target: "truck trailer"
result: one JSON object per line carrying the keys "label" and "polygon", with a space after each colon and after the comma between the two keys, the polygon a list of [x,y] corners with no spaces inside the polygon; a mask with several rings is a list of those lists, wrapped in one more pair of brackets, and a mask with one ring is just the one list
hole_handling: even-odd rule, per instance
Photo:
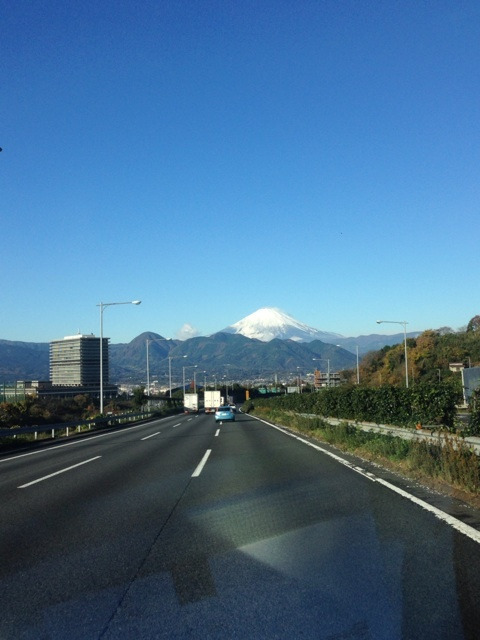
{"label": "truck trailer", "polygon": [[214,413],[217,408],[222,405],[222,401],[220,391],[210,391],[204,390],[204,407],[205,413]]}
{"label": "truck trailer", "polygon": [[185,394],[184,399],[184,413],[198,413],[198,394],[194,393],[188,393],[190,394]]}

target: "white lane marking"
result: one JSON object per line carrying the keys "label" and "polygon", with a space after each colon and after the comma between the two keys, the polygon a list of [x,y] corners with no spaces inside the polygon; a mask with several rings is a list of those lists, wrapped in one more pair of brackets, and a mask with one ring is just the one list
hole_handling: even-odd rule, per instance
{"label": "white lane marking", "polygon": [[259,418],[256,419],[309,446],[329,456],[354,471],[360,474],[371,481],[376,482],[397,493],[427,511],[433,514],[438,518],[456,530],[462,533],[474,541],[480,544],[480,531],[470,526],[445,512],[383,479],[354,465],[341,457],[311,442],[291,433],[280,427]]}
{"label": "white lane marking", "polygon": [[182,423],[178,423],[174,425],[173,424],[173,428],[175,428],[182,425],[180,424]]}
{"label": "white lane marking", "polygon": [[162,433],[161,432],[157,432],[155,433],[150,435],[142,438],[140,439],[143,441],[158,435]]}
{"label": "white lane marking", "polygon": [[192,419],[193,418],[188,418],[188,420],[186,421],[191,421]]}
{"label": "white lane marking", "polygon": [[25,484],[18,487],[20,489],[26,488],[30,486],[38,483],[55,476],[66,472],[83,465],[98,459],[102,456],[97,456],[82,462],[63,469]]}
{"label": "white lane marking", "polygon": [[208,449],[204,455],[201,461],[197,467],[192,475],[192,477],[198,477],[201,473],[210,455],[212,450]]}
{"label": "white lane marking", "polygon": [[[56,445],[42,449],[21,454],[14,455],[10,457],[0,459],[0,463],[7,462],[29,456],[43,453],[56,451],[68,446],[78,445],[87,443],[95,439],[110,436],[120,435],[135,429],[143,428],[147,425],[143,423],[138,425],[134,425],[130,427],[125,427],[122,429],[83,438],[83,439]],[[171,418],[171,415],[164,418],[161,418],[151,422],[162,422]]]}
{"label": "white lane marking", "polygon": [[220,429],[217,429],[216,434],[215,432],[215,436],[216,438],[219,434],[220,433]]}
{"label": "white lane marking", "polygon": [[476,542],[480,544],[480,531],[477,530],[454,517],[446,513],[424,501],[412,495],[400,488],[392,484],[387,481],[377,477],[376,482],[406,498],[426,510],[434,514],[438,518]]}

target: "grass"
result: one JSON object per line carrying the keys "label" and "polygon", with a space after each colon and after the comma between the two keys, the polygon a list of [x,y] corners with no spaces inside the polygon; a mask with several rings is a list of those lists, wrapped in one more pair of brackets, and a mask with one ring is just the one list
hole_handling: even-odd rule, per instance
{"label": "grass", "polygon": [[423,440],[408,440],[395,436],[363,431],[346,422],[336,425],[331,425],[320,418],[307,418],[293,412],[274,410],[267,407],[258,407],[251,412],[260,418],[283,425],[335,446],[341,450],[348,451],[368,460],[376,462],[436,488],[447,486],[464,493],[471,498],[470,502],[478,507],[475,498],[480,498],[480,459],[461,439],[454,436],[446,436],[443,446]]}

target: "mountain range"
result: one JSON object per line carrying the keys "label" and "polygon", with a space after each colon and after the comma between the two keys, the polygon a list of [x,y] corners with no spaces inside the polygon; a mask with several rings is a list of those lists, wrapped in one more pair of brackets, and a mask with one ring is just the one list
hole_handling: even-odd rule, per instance
{"label": "mountain range", "polygon": [[273,339],[289,339],[298,342],[310,342],[314,340],[321,340],[326,342],[330,342],[342,337],[340,334],[330,333],[318,330],[299,321],[277,308],[264,307],[258,310],[232,325],[222,330],[223,333],[241,334],[246,337],[267,342]]}
{"label": "mountain range", "polygon": [[[275,308],[263,308],[221,331],[206,337],[195,337],[184,341],[164,339],[159,333],[144,332],[127,344],[110,344],[110,378],[112,382],[130,382],[137,384],[146,381],[146,344],[149,339],[149,363],[150,377],[165,381],[171,362],[172,378],[181,379],[183,365],[191,376],[193,365],[197,365],[197,372],[205,371],[210,380],[213,375],[235,379],[258,377],[274,373],[283,374],[312,371],[315,367],[326,372],[328,365],[332,371],[356,367],[356,349],[361,354],[403,341],[403,333],[387,336],[376,334],[354,338],[345,338],[338,334],[316,330]],[[12,382],[16,380],[49,380],[49,344],[0,340],[0,382]],[[419,333],[407,334],[414,337]]]}
{"label": "mountain range", "polygon": [[[264,307],[222,330],[223,333],[240,334],[250,338],[254,338],[263,341],[269,341],[276,338],[293,340],[297,342],[309,342],[316,340],[342,347],[348,351],[356,354],[356,349],[362,355],[370,351],[378,350],[387,345],[393,345],[402,342],[404,338],[403,332],[391,335],[373,334],[356,337],[345,337],[337,333],[322,331],[309,326],[299,321],[277,308]],[[420,332],[411,332],[406,335],[411,338],[418,336]]]}

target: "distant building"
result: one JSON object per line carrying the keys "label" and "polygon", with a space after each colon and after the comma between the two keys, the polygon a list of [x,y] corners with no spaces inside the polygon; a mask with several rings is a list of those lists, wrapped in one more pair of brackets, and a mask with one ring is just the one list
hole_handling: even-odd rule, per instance
{"label": "distant building", "polygon": [[[50,346],[50,379],[52,386],[50,390],[43,392],[58,395],[67,395],[85,393],[92,395],[99,395],[100,389],[100,338],[92,334],[86,335],[79,334],[72,336],[67,336],[62,339],[51,341]],[[104,397],[116,395],[118,387],[109,384],[109,338],[103,338],[102,358],[103,362],[103,379]]]}
{"label": "distant building", "polygon": [[[73,336],[69,336],[50,342],[50,381],[19,381],[13,386],[8,388],[4,387],[0,395],[3,401],[9,400],[14,401],[28,395],[40,397],[52,396],[65,397],[83,394],[100,398],[100,339],[92,334],[88,335],[78,334]],[[105,398],[115,397],[118,392],[118,387],[109,383],[109,338],[103,338],[102,358],[103,362],[103,394]]]}
{"label": "distant building", "polygon": [[52,387],[52,383],[49,381],[21,381],[16,383],[17,385],[22,384],[26,395],[30,395],[35,396],[40,394],[45,391],[51,391]]}
{"label": "distant building", "polygon": [[458,372],[462,371],[465,367],[465,364],[462,362],[457,362],[455,363],[449,363],[449,370],[453,372]]}
{"label": "distant building", "polygon": [[[55,340],[50,343],[50,378],[52,385],[69,386],[100,386],[100,339],[92,334],[88,335],[77,334],[73,336],[68,336],[59,340]],[[103,383],[108,385],[109,375],[108,339],[103,337]]]}
{"label": "distant building", "polygon": [[340,374],[337,372],[323,372],[317,369],[314,372],[314,388],[317,389],[325,387],[331,387],[340,385]]}

